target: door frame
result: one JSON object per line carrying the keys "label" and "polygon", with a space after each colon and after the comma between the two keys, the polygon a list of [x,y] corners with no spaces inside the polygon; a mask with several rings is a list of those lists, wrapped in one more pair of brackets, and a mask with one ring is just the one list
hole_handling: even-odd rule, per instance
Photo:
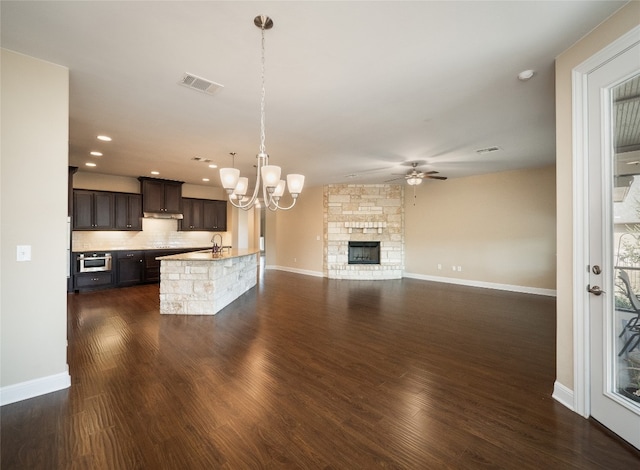
{"label": "door frame", "polygon": [[594,55],[572,70],[572,125],[573,227],[573,317],[573,369],[574,375],[573,410],[587,419],[591,414],[590,369],[590,319],[586,287],[589,282],[588,267],[589,263],[588,172],[588,140],[589,136],[588,125],[588,105],[587,82],[589,74],[593,72],[639,42],[640,26],[637,26]]}

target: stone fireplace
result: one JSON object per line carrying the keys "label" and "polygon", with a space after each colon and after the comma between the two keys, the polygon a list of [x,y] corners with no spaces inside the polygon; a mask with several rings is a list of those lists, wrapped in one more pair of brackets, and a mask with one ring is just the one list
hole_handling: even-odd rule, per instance
{"label": "stone fireplace", "polygon": [[[401,279],[404,268],[404,226],[403,193],[404,189],[402,185],[327,185],[324,189],[325,246],[324,273],[326,277],[334,279]],[[349,243],[357,242],[356,249],[360,249],[359,254],[351,253],[361,260],[349,259]],[[372,261],[372,248],[377,256],[377,260]],[[378,243],[377,249],[372,247],[372,243]]]}

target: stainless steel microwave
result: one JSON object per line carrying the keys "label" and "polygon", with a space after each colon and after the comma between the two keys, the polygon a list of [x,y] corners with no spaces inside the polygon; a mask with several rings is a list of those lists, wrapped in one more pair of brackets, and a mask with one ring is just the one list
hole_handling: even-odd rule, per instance
{"label": "stainless steel microwave", "polygon": [[83,253],[78,255],[77,259],[78,261],[78,272],[82,273],[87,272],[110,271],[112,264],[112,257],[111,253]]}

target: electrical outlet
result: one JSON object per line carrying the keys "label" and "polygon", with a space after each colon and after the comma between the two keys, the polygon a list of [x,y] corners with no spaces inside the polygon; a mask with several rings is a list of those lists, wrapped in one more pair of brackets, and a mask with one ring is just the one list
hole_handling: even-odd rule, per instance
{"label": "electrical outlet", "polygon": [[457,271],[460,272],[462,271],[462,267],[461,266],[457,266]]}
{"label": "electrical outlet", "polygon": [[454,271],[456,271],[456,267],[454,264],[452,267],[453,272]]}
{"label": "electrical outlet", "polygon": [[440,270],[442,270],[442,264],[438,263],[437,265],[437,269]]}
{"label": "electrical outlet", "polygon": [[294,263],[297,262],[297,258],[295,258],[293,259]]}
{"label": "electrical outlet", "polygon": [[17,248],[17,256],[16,260],[20,262],[25,261],[31,261],[31,245],[18,245]]}

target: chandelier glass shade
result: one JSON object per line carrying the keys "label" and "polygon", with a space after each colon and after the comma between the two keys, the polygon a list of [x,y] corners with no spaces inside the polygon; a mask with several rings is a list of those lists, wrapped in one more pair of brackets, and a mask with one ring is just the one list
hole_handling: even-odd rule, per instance
{"label": "chandelier glass shade", "polygon": [[[273,211],[280,209],[285,210],[291,209],[295,204],[304,186],[304,175],[298,174],[288,174],[285,180],[281,179],[281,170],[279,166],[269,164],[269,156],[266,152],[265,143],[265,36],[265,30],[273,28],[273,22],[268,16],[257,16],[254,20],[254,24],[261,29],[262,41],[262,73],[260,149],[256,157],[258,161],[256,167],[256,181],[253,193],[250,197],[246,196],[249,184],[248,177],[240,177],[240,171],[235,168],[220,168],[220,177],[222,185],[228,195],[230,203],[235,207],[246,210],[255,207],[260,207],[259,195],[262,182],[262,196],[265,207]],[[287,188],[292,198],[291,204],[286,207],[280,205],[280,200]]]}
{"label": "chandelier glass shade", "polygon": [[406,180],[409,185],[414,186],[421,184],[422,180],[422,179],[416,176],[412,176],[406,179]]}

